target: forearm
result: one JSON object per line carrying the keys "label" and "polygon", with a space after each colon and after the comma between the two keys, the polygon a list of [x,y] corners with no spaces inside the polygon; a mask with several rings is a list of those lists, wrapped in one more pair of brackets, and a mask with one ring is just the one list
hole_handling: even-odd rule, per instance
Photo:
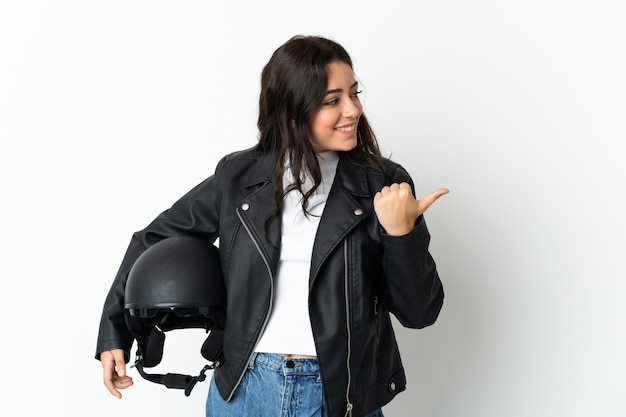
{"label": "forearm", "polygon": [[412,328],[422,328],[433,324],[437,318],[442,306],[444,296],[443,287],[437,271],[435,262],[428,249],[430,238],[425,222],[422,215],[418,220],[412,231],[403,236],[383,236],[384,251],[383,264],[387,286],[387,294],[385,298],[385,304],[388,310],[396,316],[402,325]]}
{"label": "forearm", "polygon": [[101,318],[95,358],[99,358],[100,352],[113,349],[123,349],[128,362],[133,341],[133,338],[127,327],[124,310],[124,293],[127,277],[137,258],[149,247],[163,239],[173,236],[186,235],[199,236],[214,241],[217,235],[219,213],[215,207],[219,207],[215,197],[213,176],[200,184],[190,191],[180,199],[169,209],[160,214],[144,229],[134,233],[125,255],[105,301]]}

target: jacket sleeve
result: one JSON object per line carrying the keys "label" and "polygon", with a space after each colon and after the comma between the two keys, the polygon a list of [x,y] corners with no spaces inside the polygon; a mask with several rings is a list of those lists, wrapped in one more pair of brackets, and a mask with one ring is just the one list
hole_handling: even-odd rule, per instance
{"label": "jacket sleeve", "polygon": [[124,295],[126,279],[131,268],[138,257],[150,246],[167,237],[183,235],[190,235],[205,238],[213,242],[218,237],[219,209],[221,193],[216,186],[220,162],[215,174],[196,186],[150,223],[145,229],[134,233],[120,267],[105,300],[101,318],[96,350],[96,359],[100,358],[100,352],[112,349],[123,349],[125,353],[125,360],[129,361],[133,338],[127,328],[124,313]]}
{"label": "jacket sleeve", "polygon": [[[388,311],[394,314],[403,326],[411,328],[422,328],[432,325],[436,320],[443,305],[444,293],[435,262],[429,251],[430,237],[423,214],[416,221],[414,228],[408,234],[401,236],[388,236],[381,228],[383,247],[383,268],[386,280],[386,292],[383,302]],[[414,191],[413,183],[409,175],[402,167],[398,167],[392,177],[392,182],[408,182]]]}

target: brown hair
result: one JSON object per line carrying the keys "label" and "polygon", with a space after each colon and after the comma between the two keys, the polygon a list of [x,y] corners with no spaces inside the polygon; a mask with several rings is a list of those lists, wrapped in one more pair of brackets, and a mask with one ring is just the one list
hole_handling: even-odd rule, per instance
{"label": "brown hair", "polygon": [[[309,197],[314,194],[321,182],[321,174],[317,158],[310,141],[310,121],[315,112],[320,106],[326,94],[328,64],[335,62],[342,62],[353,68],[352,60],[346,50],[336,42],[322,37],[297,35],[293,37],[276,50],[262,71],[258,121],[259,137],[257,149],[279,155],[274,171],[273,180],[276,186],[275,202],[276,208],[266,222],[266,228],[271,219],[278,215],[282,208],[285,194],[292,190],[296,189],[303,193],[302,207],[306,214]],[[365,116],[361,115],[357,128],[357,146],[346,154],[358,165],[384,171],[380,157],[381,153],[375,136]],[[286,159],[290,161],[291,170],[296,182],[283,187],[282,181]],[[308,175],[314,183],[313,188],[305,193],[301,190],[303,174]]]}

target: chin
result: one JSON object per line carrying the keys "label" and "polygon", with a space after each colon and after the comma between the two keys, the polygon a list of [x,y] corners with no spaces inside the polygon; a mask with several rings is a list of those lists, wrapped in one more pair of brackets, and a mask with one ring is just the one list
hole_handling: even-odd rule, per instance
{"label": "chin", "polygon": [[350,151],[356,148],[358,143],[356,139],[345,144],[342,150],[346,152],[349,151]]}
{"label": "chin", "polygon": [[314,152],[319,153],[328,151],[343,152],[347,152],[352,150],[356,148],[358,143],[356,139],[344,141],[340,143],[333,144],[327,147],[319,148],[314,147]]}

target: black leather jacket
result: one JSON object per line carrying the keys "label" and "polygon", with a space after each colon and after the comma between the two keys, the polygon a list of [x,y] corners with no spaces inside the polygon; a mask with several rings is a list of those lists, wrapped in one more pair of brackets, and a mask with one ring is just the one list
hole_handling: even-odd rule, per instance
{"label": "black leather jacket", "polygon": [[[344,416],[349,409],[353,416],[362,416],[384,405],[405,388],[405,376],[389,314],[393,313],[404,326],[421,329],[435,322],[443,303],[443,289],[433,260],[428,250],[430,238],[423,217],[419,218],[413,230],[405,236],[389,236],[381,229],[373,209],[373,195],[385,185],[382,173],[358,167],[341,152],[336,174],[318,229],[311,258],[309,310],[329,417]],[[228,307],[224,340],[225,363],[213,373],[222,398],[229,400],[234,394],[271,312],[280,247],[267,241],[264,226],[268,214],[274,207],[274,187],[271,176],[277,159],[250,149],[226,156],[219,162],[214,175],[202,182],[154,220],[147,228],[134,234],[126,255],[105,302],[96,352],[117,348],[124,348],[128,360],[133,340],[125,326],[123,314],[123,295],[126,276],[136,258],[149,246],[166,237],[176,235],[195,235],[214,241],[219,237],[219,248],[227,289]],[[408,182],[413,187],[412,179],[400,165],[386,161],[390,182]],[[270,242],[280,242],[280,216],[268,225]]]}

